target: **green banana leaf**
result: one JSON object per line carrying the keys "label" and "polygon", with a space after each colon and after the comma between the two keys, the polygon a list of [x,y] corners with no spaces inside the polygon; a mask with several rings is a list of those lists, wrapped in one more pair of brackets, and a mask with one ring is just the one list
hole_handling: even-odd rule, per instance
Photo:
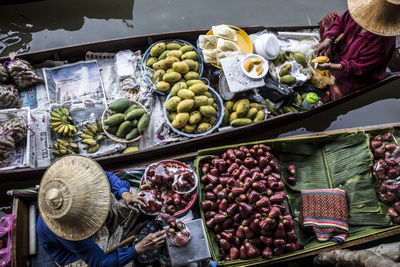
{"label": "green banana leaf", "polygon": [[[219,155],[230,148],[237,148],[242,145],[265,144],[271,146],[273,154],[281,169],[281,173],[285,178],[289,175],[286,169],[289,164],[296,164],[296,186],[286,185],[286,189],[289,207],[295,217],[299,216],[300,206],[300,191],[306,189],[316,189],[339,188],[345,191],[348,203],[349,219],[349,235],[346,241],[354,240],[394,229],[400,226],[390,226],[390,218],[386,215],[387,207],[377,200],[377,186],[371,175],[371,169],[373,157],[368,145],[369,135],[362,131],[346,133],[335,133],[310,137],[276,139],[204,149],[199,151],[195,164],[199,177],[201,177],[201,163]],[[318,243],[311,231],[302,228],[296,220],[295,229],[298,236],[299,243],[303,245],[304,249],[267,260],[260,257],[247,260],[222,261],[213,231],[206,228],[207,237],[209,242],[213,258],[219,265],[230,266],[247,266],[268,263],[337,244],[333,242]],[[204,186],[200,183],[199,190],[199,201],[204,200]],[[386,132],[391,129],[386,129],[375,133]],[[205,223],[204,213],[201,209],[202,218]]]}

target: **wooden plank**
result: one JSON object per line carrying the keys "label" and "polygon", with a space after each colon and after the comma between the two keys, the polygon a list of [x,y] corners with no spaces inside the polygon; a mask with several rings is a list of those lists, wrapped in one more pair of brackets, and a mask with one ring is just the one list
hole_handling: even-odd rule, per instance
{"label": "wooden plank", "polygon": [[15,197],[13,201],[12,213],[16,215],[12,232],[12,250],[11,267],[26,267],[29,259],[29,202]]}

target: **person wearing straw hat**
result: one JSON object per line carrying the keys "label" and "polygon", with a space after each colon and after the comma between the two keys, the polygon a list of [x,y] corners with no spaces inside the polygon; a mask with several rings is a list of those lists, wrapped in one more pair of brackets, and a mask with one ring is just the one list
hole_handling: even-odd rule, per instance
{"label": "person wearing straw hat", "polygon": [[112,173],[107,173],[92,159],[78,155],[68,155],[57,160],[47,169],[41,181],[38,196],[38,205],[40,213],[37,222],[37,234],[40,243],[58,265],[66,265],[81,259],[89,266],[123,266],[134,260],[136,255],[159,248],[163,245],[166,236],[165,231],[159,231],[148,235],[133,246],[126,248],[118,248],[116,252],[107,255],[91,238],[107,221],[113,220],[113,199],[123,199],[128,207],[137,211],[134,205],[147,206],[146,199],[134,196],[129,191],[130,187],[128,182],[122,181]]}
{"label": "person wearing straw hat", "polygon": [[329,20],[333,21],[329,28],[325,28],[320,29],[321,37],[322,42],[315,48],[315,55],[327,55],[331,62],[317,65],[319,69],[330,70],[336,80],[334,85],[331,85],[324,98],[324,102],[335,100],[343,96],[374,83],[385,78],[386,73],[386,69],[395,51],[395,47],[396,35],[400,34],[400,0],[348,0],[348,11],[332,20],[332,14],[330,14],[321,21],[320,26],[330,25]]}

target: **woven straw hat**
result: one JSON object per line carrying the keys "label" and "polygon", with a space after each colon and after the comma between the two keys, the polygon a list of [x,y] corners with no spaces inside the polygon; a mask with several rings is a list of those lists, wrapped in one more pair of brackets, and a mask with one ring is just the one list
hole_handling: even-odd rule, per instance
{"label": "woven straw hat", "polygon": [[389,36],[394,36],[400,34],[400,0],[348,0],[348,9],[351,16],[361,27],[369,31],[378,35]]}
{"label": "woven straw hat", "polygon": [[54,162],[46,171],[41,181],[38,196],[38,204],[41,215],[45,223],[51,231],[60,237],[69,240],[82,240],[91,236],[98,231],[106,219],[109,212],[111,203],[110,186],[107,176],[99,164],[90,158],[78,155],[69,155],[61,158]]}

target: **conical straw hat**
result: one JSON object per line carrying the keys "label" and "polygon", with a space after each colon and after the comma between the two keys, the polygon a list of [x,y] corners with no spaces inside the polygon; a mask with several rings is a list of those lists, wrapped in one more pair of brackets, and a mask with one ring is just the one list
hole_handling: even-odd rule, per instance
{"label": "conical straw hat", "polygon": [[348,9],[351,16],[361,27],[369,31],[378,35],[389,36],[394,36],[400,34],[400,0],[348,0]]}
{"label": "conical straw hat", "polygon": [[99,164],[90,158],[78,155],[69,155],[61,158],[54,162],[46,171],[41,181],[38,196],[38,202],[39,210],[45,223],[51,231],[60,237],[69,240],[82,240],[91,236],[98,231],[106,219],[109,212],[111,203],[110,186],[107,176]]}

